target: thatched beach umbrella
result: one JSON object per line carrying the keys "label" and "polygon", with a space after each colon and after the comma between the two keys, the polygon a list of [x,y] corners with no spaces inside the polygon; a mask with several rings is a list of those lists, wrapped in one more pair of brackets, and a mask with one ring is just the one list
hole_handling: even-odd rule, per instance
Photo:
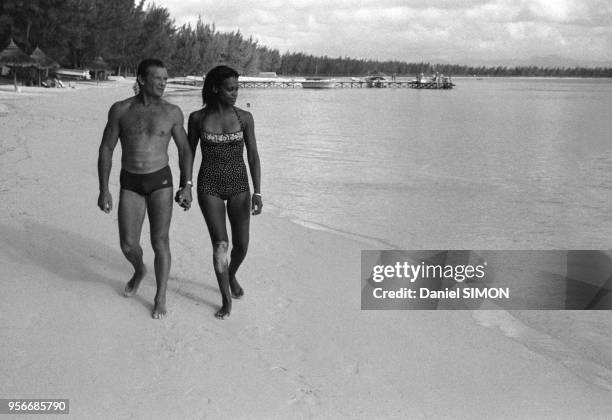
{"label": "thatched beach umbrella", "polygon": [[38,47],[37,47],[30,56],[36,63],[34,66],[39,70],[39,86],[41,81],[40,78],[40,70],[47,70],[47,75],[49,69],[54,69],[60,67],[59,63],[49,57]]}
{"label": "thatched beach umbrella", "polygon": [[96,80],[98,80],[98,73],[99,71],[103,71],[105,72],[110,69],[110,67],[108,63],[100,56],[99,56],[94,59],[94,60],[90,65],[91,69],[95,72],[96,76]]}
{"label": "thatched beach umbrella", "polygon": [[37,46],[30,56],[36,62],[35,67],[42,69],[48,69],[57,68],[61,65],[54,60],[49,57]]}
{"label": "thatched beach umbrella", "polygon": [[16,45],[12,39],[11,40],[9,46],[0,53],[0,64],[3,65],[14,68],[14,84],[15,90],[17,90],[16,67],[29,67],[35,65],[35,61],[29,56],[25,53]]}

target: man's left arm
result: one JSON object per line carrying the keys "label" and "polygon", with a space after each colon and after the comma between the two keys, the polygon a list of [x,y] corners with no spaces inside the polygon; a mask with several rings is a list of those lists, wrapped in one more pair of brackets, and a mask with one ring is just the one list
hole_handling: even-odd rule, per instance
{"label": "man's left arm", "polygon": [[174,200],[187,211],[189,209],[192,201],[192,171],[194,158],[187,138],[187,134],[184,128],[184,118],[181,109],[175,106],[173,109],[174,119],[174,124],[172,130],[172,138],[173,138],[178,150],[180,174],[180,180],[179,189]]}

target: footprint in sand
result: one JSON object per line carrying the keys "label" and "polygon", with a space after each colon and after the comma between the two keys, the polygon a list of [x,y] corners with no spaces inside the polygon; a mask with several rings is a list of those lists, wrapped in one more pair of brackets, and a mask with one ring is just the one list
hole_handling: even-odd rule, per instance
{"label": "footprint in sand", "polygon": [[281,296],[279,297],[278,297],[276,302],[275,304],[275,308],[273,311],[274,313],[278,313],[283,311],[287,309],[293,302],[292,300]]}
{"label": "footprint in sand", "polygon": [[302,387],[297,389],[295,394],[290,397],[288,403],[292,405],[303,404],[311,405],[312,406],[319,405],[319,399],[314,390],[308,387]]}
{"label": "footprint in sand", "polygon": [[256,338],[260,335],[258,326],[254,325],[248,325],[243,328],[238,334],[239,337],[249,340],[252,340]]}
{"label": "footprint in sand", "polygon": [[344,370],[347,375],[358,375],[360,372],[360,361],[356,361],[356,362],[350,364],[346,366]]}

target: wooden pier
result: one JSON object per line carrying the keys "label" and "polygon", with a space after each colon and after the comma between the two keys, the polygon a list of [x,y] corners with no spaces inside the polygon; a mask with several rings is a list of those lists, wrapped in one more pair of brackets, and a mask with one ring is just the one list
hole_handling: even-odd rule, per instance
{"label": "wooden pier", "polygon": [[[424,89],[451,89],[455,86],[450,80],[438,81],[431,81],[419,82],[414,80],[410,81],[396,81],[372,82],[357,80],[340,80],[334,82],[334,88],[371,88],[375,89],[386,88],[401,88]],[[273,80],[251,81],[253,80],[243,81],[238,80],[238,86],[242,88],[276,88],[283,89],[302,88],[301,81],[277,81]],[[192,78],[175,78],[168,81],[169,84],[201,88],[202,84]]]}
{"label": "wooden pier", "polygon": [[[388,81],[376,85],[363,81],[336,81],[334,88],[372,88],[376,89],[381,88],[402,88],[425,89],[452,89],[455,85],[451,82],[441,82],[393,81]],[[240,81],[239,79],[238,84],[240,88],[279,88],[281,89],[302,88],[301,82],[297,81]]]}
{"label": "wooden pier", "polygon": [[302,87],[300,82],[290,81],[242,81],[238,80],[238,86],[242,88],[300,88]]}
{"label": "wooden pier", "polygon": [[373,83],[362,81],[341,81],[336,83],[336,88],[372,88],[376,89],[383,88],[403,88],[426,89],[450,89],[455,86],[452,82],[444,81],[446,82],[436,82],[430,81],[426,82],[408,81],[387,81],[380,83]]}

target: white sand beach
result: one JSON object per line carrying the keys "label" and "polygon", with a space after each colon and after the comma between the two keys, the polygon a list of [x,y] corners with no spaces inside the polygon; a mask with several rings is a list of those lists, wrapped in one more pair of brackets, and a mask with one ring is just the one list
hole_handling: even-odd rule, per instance
{"label": "white sand beach", "polygon": [[[131,82],[77,84],[76,89],[0,89],[0,280],[3,286],[0,301],[0,398],[69,398],[70,418],[81,419],[499,419],[605,419],[612,413],[612,361],[609,336],[585,327],[585,322],[600,323],[602,330],[610,332],[610,311],[586,313],[562,311],[540,315],[551,328],[534,331],[506,311],[361,311],[360,306],[360,251],[370,247],[356,240],[306,228],[266,211],[252,219],[250,251],[239,273],[246,297],[234,303],[231,317],[223,322],[213,317],[221,301],[212,267],[208,235],[197,203],[187,213],[175,206],[170,239],[173,259],[167,298],[169,315],[161,321],[150,318],[156,282],[150,269],[136,297],[128,300],[121,295],[132,269],[119,250],[116,206],[109,216],[98,209],[97,152],[109,105],[131,94]],[[111,180],[112,197],[117,203],[120,147],[116,150]],[[146,221],[142,239],[146,265],[153,266]],[[172,144],[172,171],[178,177],[176,150]],[[265,183],[271,181],[262,159]]]}

